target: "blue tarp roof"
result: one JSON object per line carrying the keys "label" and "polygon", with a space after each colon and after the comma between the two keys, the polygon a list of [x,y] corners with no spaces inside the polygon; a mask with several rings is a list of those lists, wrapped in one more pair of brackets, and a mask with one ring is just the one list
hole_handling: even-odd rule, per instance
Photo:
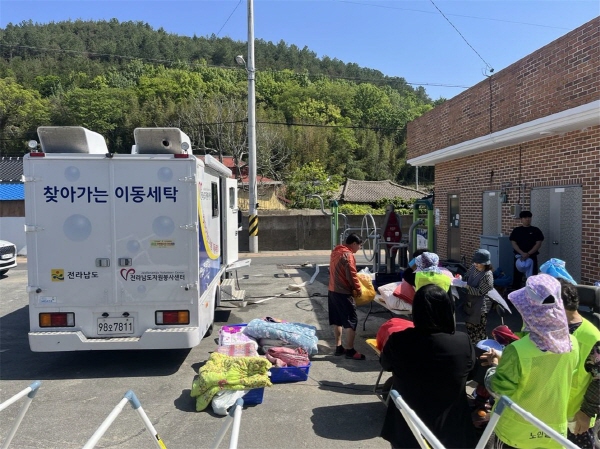
{"label": "blue tarp roof", "polygon": [[24,184],[20,183],[0,183],[0,201],[19,200],[24,200]]}

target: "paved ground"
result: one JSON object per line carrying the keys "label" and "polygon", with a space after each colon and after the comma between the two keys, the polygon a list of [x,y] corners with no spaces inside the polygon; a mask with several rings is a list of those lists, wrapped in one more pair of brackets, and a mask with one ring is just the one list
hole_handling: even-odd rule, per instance
{"label": "paved ground", "polygon": [[[42,380],[42,385],[11,445],[15,449],[42,448],[81,448],[128,389],[133,389],[167,448],[208,448],[224,420],[210,411],[196,412],[189,392],[194,375],[216,346],[215,334],[190,351],[151,351],[51,353],[31,353],[27,343],[28,317],[26,288],[26,259],[19,258],[19,267],[0,279],[0,403],[38,379]],[[371,393],[379,371],[378,356],[365,344],[365,339],[374,337],[378,327],[391,316],[383,310],[368,319],[365,331],[361,328],[367,308],[359,309],[360,324],[356,347],[367,356],[367,361],[355,361],[332,356],[333,338],[327,321],[326,302],[329,251],[303,251],[262,253],[242,256],[253,258],[252,265],[238,272],[239,287],[245,290],[249,304],[241,309],[227,302],[217,311],[216,328],[227,323],[247,322],[254,318],[269,316],[316,325],[319,338],[319,354],[313,357],[308,380],[300,383],[276,385],[265,390],[263,404],[245,408],[242,418],[239,441],[239,448],[388,448],[388,443],[378,437],[386,407]],[[96,447],[132,449],[154,447],[138,416],[127,406]],[[4,441],[19,410],[19,405],[15,404],[0,413],[0,441]],[[314,275],[314,282],[296,291],[289,290],[288,286],[310,281]],[[230,444],[227,436],[220,447]],[[492,325],[499,321],[497,317],[491,317]],[[367,264],[360,256],[357,262]]]}

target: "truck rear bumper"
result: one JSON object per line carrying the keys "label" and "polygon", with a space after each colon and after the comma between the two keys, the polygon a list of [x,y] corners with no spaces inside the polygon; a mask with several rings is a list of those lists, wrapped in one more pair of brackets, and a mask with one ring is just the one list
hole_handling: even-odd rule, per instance
{"label": "truck rear bumper", "polygon": [[88,350],[117,350],[140,349],[166,349],[191,348],[199,344],[202,337],[198,327],[181,328],[149,329],[140,337],[87,338],[81,331],[33,332],[28,333],[30,347],[33,352],[54,352]]}

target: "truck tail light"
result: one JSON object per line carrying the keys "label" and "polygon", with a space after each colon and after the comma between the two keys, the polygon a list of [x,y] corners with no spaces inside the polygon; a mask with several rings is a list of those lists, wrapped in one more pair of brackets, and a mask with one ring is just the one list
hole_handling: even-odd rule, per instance
{"label": "truck tail light", "polygon": [[45,153],[43,152],[30,152],[30,157],[45,157]]}
{"label": "truck tail light", "polygon": [[189,310],[165,310],[163,311],[157,311],[155,315],[156,323],[158,325],[181,324],[190,324],[189,314]]}
{"label": "truck tail light", "polygon": [[61,312],[57,313],[39,313],[39,324],[41,328],[50,327],[75,327],[75,322],[74,313],[70,312]]}
{"label": "truck tail light", "polygon": [[187,153],[176,153],[175,155],[174,153],[174,158],[189,158],[189,154]]}

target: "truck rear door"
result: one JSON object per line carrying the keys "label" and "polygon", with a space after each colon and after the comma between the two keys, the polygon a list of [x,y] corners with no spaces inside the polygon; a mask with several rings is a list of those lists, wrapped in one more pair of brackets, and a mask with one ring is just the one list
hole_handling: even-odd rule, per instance
{"label": "truck rear door", "polygon": [[140,161],[130,158],[115,164],[113,169],[115,254],[116,304],[158,303],[190,303],[199,293],[193,285],[198,282],[197,233],[197,207],[195,177],[195,162],[191,159],[174,159],[170,154]]}
{"label": "truck rear door", "polygon": [[68,157],[48,156],[25,160],[26,218],[27,244],[31,260],[28,264],[29,284],[41,289],[38,301],[40,306],[60,306],[94,304],[109,304],[114,301],[114,271],[110,264],[112,256],[112,235],[114,227],[111,221],[113,204],[109,166],[109,161],[100,156]]}

